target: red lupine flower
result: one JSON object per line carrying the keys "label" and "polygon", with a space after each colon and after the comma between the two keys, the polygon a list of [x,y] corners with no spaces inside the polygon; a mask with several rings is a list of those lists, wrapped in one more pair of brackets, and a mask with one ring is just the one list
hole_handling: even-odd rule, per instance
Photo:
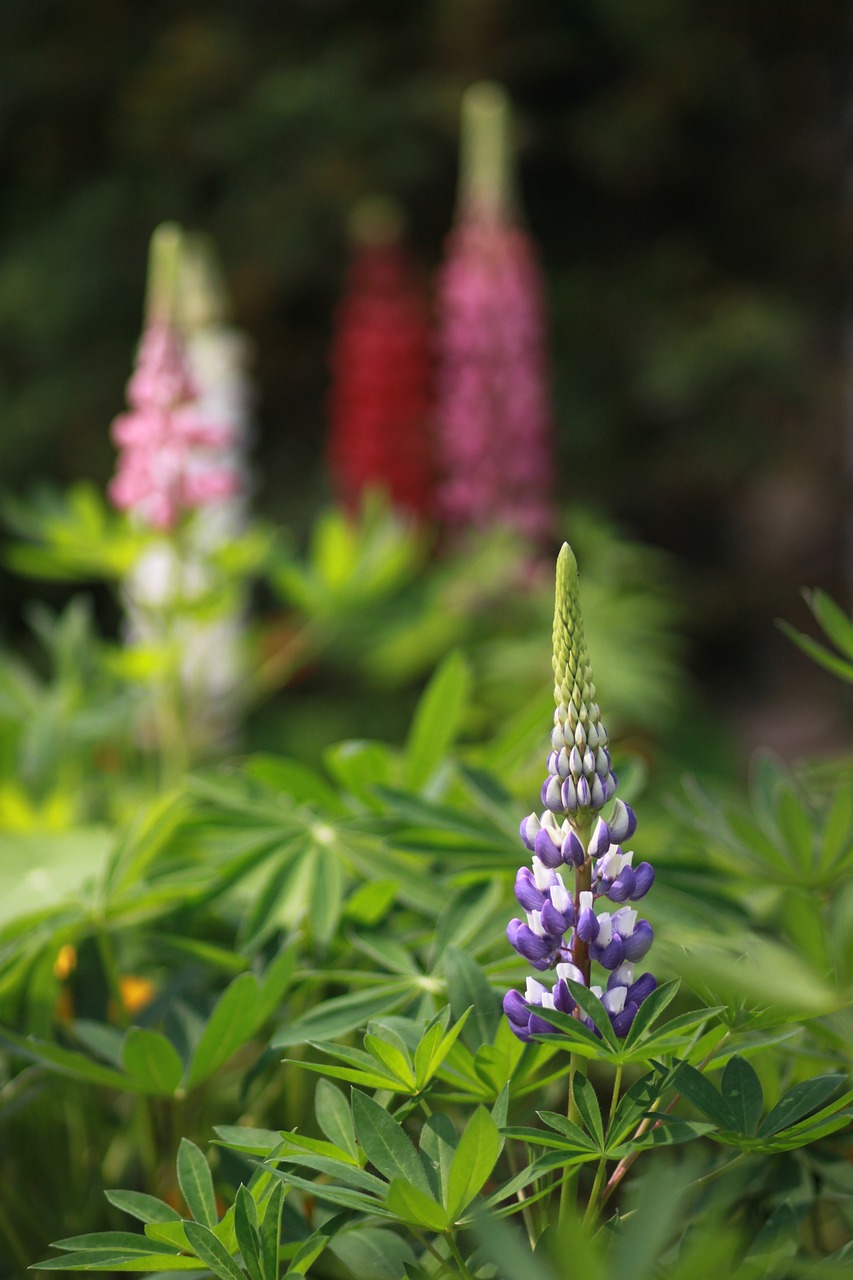
{"label": "red lupine flower", "polygon": [[427,309],[413,269],[401,245],[393,239],[356,243],[349,269],[345,294],[338,308],[331,357],[332,384],[329,399],[330,432],[326,449],[333,486],[346,506],[356,508],[365,489],[382,488],[396,507],[425,518],[432,504],[432,477],[428,422],[430,402],[431,356]]}

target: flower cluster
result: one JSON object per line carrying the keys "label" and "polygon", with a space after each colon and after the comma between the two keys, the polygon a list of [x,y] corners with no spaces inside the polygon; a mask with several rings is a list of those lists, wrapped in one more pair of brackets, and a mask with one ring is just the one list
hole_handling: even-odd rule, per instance
{"label": "flower cluster", "polygon": [[550,537],[554,523],[551,499],[553,468],[551,411],[548,384],[543,287],[532,242],[515,215],[509,195],[508,103],[498,86],[474,86],[464,98],[460,206],[456,225],[448,238],[445,263],[438,279],[438,359],[436,421],[437,446],[442,477],[439,498],[443,517],[452,527],[481,529],[504,525],[537,542]]}
{"label": "flower cluster", "polygon": [[152,237],[147,323],[138,349],[136,366],[127,388],[129,411],[114,419],[112,436],[120,451],[116,474],[108,489],[115,507],[133,513],[141,524],[159,531],[173,530],[188,513],[231,496],[240,488],[241,477],[233,456],[233,430],[226,421],[216,421],[202,406],[182,338],[173,317],[182,241],[180,229],[165,223]]}
{"label": "flower cluster", "polygon": [[[636,818],[631,808],[617,798],[607,820],[598,813],[615,796],[616,778],[612,772],[607,733],[601,719],[584,638],[575,559],[566,543],[558,560],[554,630],[555,714],[548,767],[549,775],[542,787],[543,814],[526,817],[520,825],[521,840],[532,855],[532,865],[519,868],[514,889],[526,919],[512,919],[506,931],[511,945],[539,972],[555,970],[557,981],[551,989],[530,977],[524,998],[514,989],[505,996],[504,1009],[515,1033],[524,1040],[554,1028],[536,1012],[537,1006],[581,1015],[566,980],[586,985],[601,1001],[617,1035],[626,1035],[643,1000],[655,989],[656,981],[649,972],[636,977],[634,965],[646,955],[653,941],[653,929],[630,904],[644,898],[654,881],[654,870],[648,862],[634,863],[634,853],[623,847],[636,831]],[[593,961],[608,972],[605,988],[590,983]],[[616,910],[596,911],[596,903],[605,898]],[[563,878],[568,872],[575,878],[570,889]],[[591,1018],[582,1018],[595,1031]]]}
{"label": "flower cluster", "polygon": [[427,308],[413,270],[401,245],[390,239],[376,243],[356,243],[349,270],[345,295],[338,308],[331,359],[332,383],[329,400],[330,430],[327,452],[333,484],[346,505],[354,508],[367,488],[382,487],[395,507],[425,518],[430,512],[433,500],[432,462],[428,426],[432,376],[432,357]]}

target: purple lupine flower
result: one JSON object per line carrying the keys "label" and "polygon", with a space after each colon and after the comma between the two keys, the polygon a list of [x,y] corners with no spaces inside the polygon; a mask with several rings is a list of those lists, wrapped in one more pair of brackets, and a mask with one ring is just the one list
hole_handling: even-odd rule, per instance
{"label": "purple lupine flower", "polygon": [[[634,964],[645,956],[653,942],[652,926],[629,905],[649,892],[655,873],[648,861],[634,866],[634,853],[623,847],[637,829],[634,811],[614,795],[616,786],[605,728],[601,720],[584,635],[578,596],[577,566],[568,544],[563,545],[558,562],[554,633],[555,715],[542,798],[544,812],[528,816],[520,825],[521,841],[532,854],[532,865],[518,870],[514,892],[528,919],[513,919],[507,929],[509,942],[540,974],[554,969],[557,981],[550,990],[540,979],[528,979],[525,996],[509,991],[503,1004],[514,1033],[525,1041],[538,1034],[557,1034],[536,1011],[538,1007],[579,1014],[567,982],[584,984],[600,1000],[618,1037],[627,1035],[640,1006],[656,987],[656,979],[648,972],[635,979]],[[591,967],[594,962],[608,973],[605,987],[591,985]],[[562,875],[569,866],[574,870],[574,892],[568,890]],[[605,898],[618,909],[596,912],[595,903]],[[615,801],[608,817],[601,812],[611,799]],[[581,1020],[598,1034],[591,1018],[584,1016]]]}
{"label": "purple lupine flower", "polygon": [[456,224],[448,239],[445,262],[438,279],[436,439],[441,478],[439,505],[445,521],[455,529],[509,527],[538,543],[550,537],[554,526],[552,418],[548,385],[543,288],[531,240],[518,221],[510,195],[509,105],[504,91],[498,85],[473,85],[463,100],[460,193]]}

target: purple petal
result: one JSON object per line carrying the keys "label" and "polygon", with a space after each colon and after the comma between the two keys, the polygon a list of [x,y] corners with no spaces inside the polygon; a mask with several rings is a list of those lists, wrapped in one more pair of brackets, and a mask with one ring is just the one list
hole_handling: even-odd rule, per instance
{"label": "purple petal", "polygon": [[503,1000],[503,1010],[510,1022],[522,1027],[527,1028],[529,1013],[528,1006],[519,992],[513,989],[507,992]]}
{"label": "purple petal", "polygon": [[618,1037],[622,1038],[626,1036],[635,1018],[638,1011],[637,1004],[627,999],[625,1005],[621,1012],[612,1018],[612,1025],[615,1032]]}
{"label": "purple petal", "polygon": [[591,801],[591,793],[588,781],[585,777],[581,777],[577,783],[576,789],[577,795],[577,803],[579,808],[589,808]]}
{"label": "purple petal", "polygon": [[537,969],[542,970],[549,967],[549,961],[553,948],[553,944],[550,940],[538,937],[526,924],[520,924],[515,933],[515,938],[510,940],[517,951]]}
{"label": "purple petal", "polygon": [[526,847],[532,852],[534,848],[535,836],[540,827],[539,820],[536,814],[531,814],[522,820],[519,830],[521,840]]}
{"label": "purple petal", "polygon": [[578,804],[576,788],[572,778],[568,778],[563,782],[561,791],[562,805],[564,810],[570,812],[576,811]]}
{"label": "purple petal", "polygon": [[520,905],[527,911],[541,910],[545,900],[545,896],[536,886],[532,871],[526,867],[521,867],[517,873],[515,883],[515,895]]}
{"label": "purple petal", "polygon": [[536,855],[545,866],[553,870],[563,864],[563,854],[557,846],[547,828],[543,827],[537,834],[534,844],[534,851]]}
{"label": "purple petal", "polygon": [[606,947],[600,947],[595,943],[590,943],[589,950],[590,957],[606,968],[612,970],[617,968],[627,956],[627,953],[623,939],[615,933]]}
{"label": "purple petal", "polygon": [[567,983],[561,978],[553,989],[555,1008],[564,1013],[571,1015],[576,1007],[576,1003],[570,993]]}
{"label": "purple petal", "polygon": [[574,831],[570,831],[563,841],[562,856],[565,863],[577,867],[582,866],[586,857],[583,846]]}
{"label": "purple petal", "polygon": [[653,884],[655,877],[655,871],[651,864],[647,862],[642,862],[634,869],[635,879],[635,884],[632,896],[632,900],[636,901],[644,897]]}
{"label": "purple petal", "polygon": [[563,804],[561,794],[561,786],[559,778],[555,776],[548,778],[542,787],[541,793],[541,797],[543,805],[554,813],[562,812],[563,808]]}
{"label": "purple petal", "polygon": [[652,945],[654,937],[652,928],[647,920],[639,920],[629,938],[624,939],[624,953],[626,958],[632,961],[637,961],[646,955]]}
{"label": "purple petal", "polygon": [[634,897],[635,880],[636,878],[634,870],[627,865],[604,891],[607,897],[613,902],[628,902]]}
{"label": "purple petal", "polygon": [[657,988],[657,980],[651,973],[646,972],[631,985],[628,990],[627,1000],[633,1002],[638,1006]]}
{"label": "purple petal", "polygon": [[530,1014],[528,1024],[528,1031],[530,1035],[547,1034],[558,1034],[555,1027],[537,1015]]}
{"label": "purple petal", "polygon": [[588,943],[592,943],[598,935],[599,929],[598,919],[593,909],[585,906],[580,909],[576,929],[576,933],[581,940]]}
{"label": "purple petal", "polygon": [[637,821],[633,810],[622,801],[617,798],[608,824],[613,842],[618,844],[630,838],[637,828]]}
{"label": "purple petal", "polygon": [[589,841],[587,851],[592,857],[598,857],[607,852],[611,842],[610,832],[607,824],[600,816],[596,824]]}
{"label": "purple petal", "polygon": [[541,916],[542,924],[548,934],[557,939],[561,938],[573,922],[555,908],[551,902],[547,900],[541,910]]}

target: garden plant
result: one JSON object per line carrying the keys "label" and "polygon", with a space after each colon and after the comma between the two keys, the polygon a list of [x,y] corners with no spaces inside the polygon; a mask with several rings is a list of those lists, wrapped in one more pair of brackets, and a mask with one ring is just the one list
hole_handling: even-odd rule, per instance
{"label": "garden plant", "polygon": [[[459,203],[440,278],[434,336],[393,204],[374,200],[353,219],[352,267],[332,339],[329,459],[338,505],[316,513],[306,542],[252,516],[249,345],[233,326],[211,249],[170,222],[154,232],[143,330],[124,411],[112,423],[117,465],[105,497],[92,485],[5,500],[10,568],[42,581],[97,589],[28,613],[35,645],[0,662],[0,1269],[264,1280],[310,1275],[320,1280],[703,1280],[849,1276],[853,1233],[853,777],[849,760],[806,760],[793,769],[760,752],[744,780],[734,767],[696,769],[685,727],[697,707],[679,660],[677,578],[665,557],[622,536],[588,499],[584,458],[573,460],[582,503],[559,505],[541,279],[513,190],[507,98],[495,84],[467,94]],[[824,592],[807,597],[835,652],[788,627],[799,648],[847,682],[853,681],[853,623]]]}

